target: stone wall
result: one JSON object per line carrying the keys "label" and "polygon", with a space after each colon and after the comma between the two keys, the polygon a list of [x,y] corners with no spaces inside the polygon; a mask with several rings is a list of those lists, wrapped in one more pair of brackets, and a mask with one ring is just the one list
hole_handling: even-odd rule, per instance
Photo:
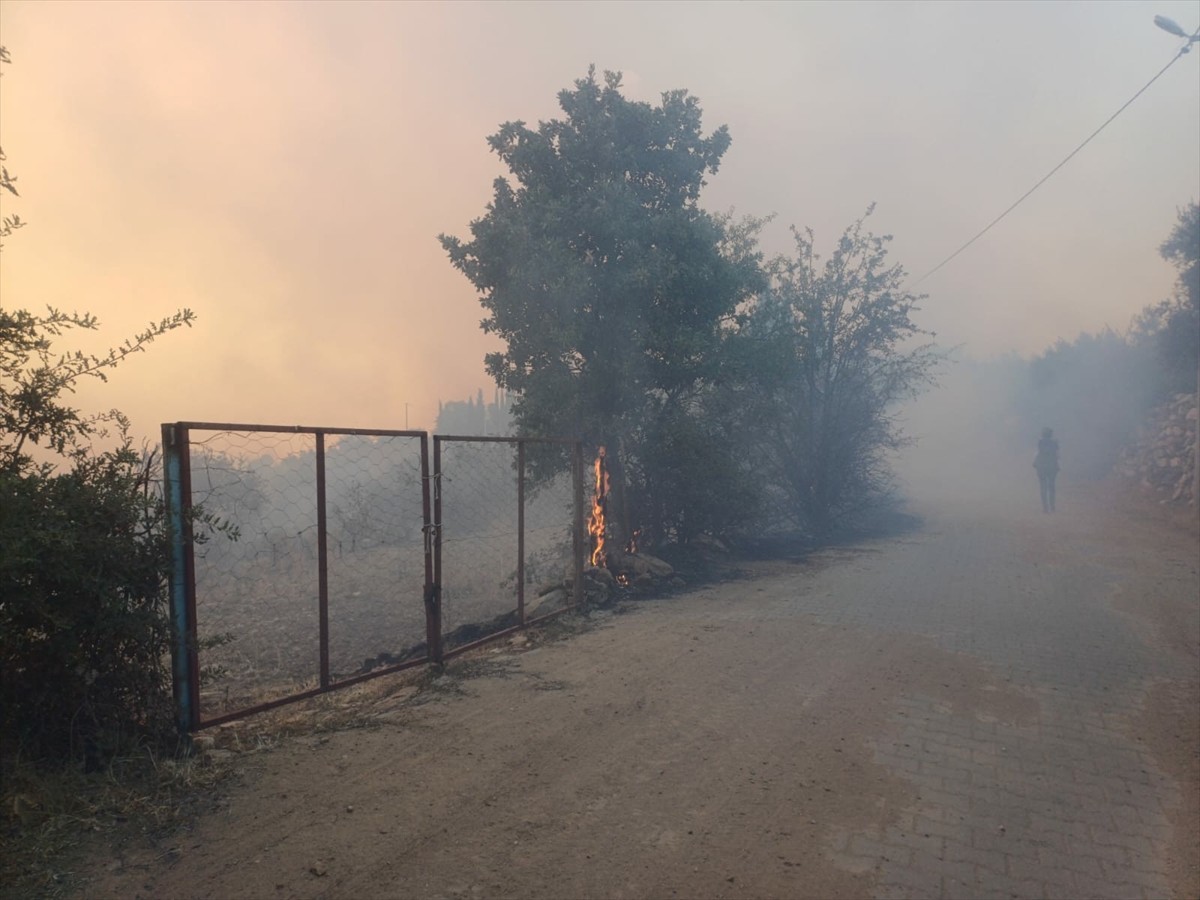
{"label": "stone wall", "polygon": [[1194,502],[1193,482],[1195,477],[1195,445],[1197,430],[1197,394],[1176,394],[1170,401],[1154,409],[1139,430],[1136,440],[1124,451],[1116,467],[1120,475],[1154,490],[1165,502],[1180,503]]}

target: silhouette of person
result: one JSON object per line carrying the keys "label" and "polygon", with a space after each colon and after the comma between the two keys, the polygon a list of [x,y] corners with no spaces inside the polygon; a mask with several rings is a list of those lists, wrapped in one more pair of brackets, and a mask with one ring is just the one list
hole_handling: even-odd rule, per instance
{"label": "silhouette of person", "polygon": [[1038,474],[1043,512],[1049,513],[1055,511],[1055,479],[1059,469],[1058,457],[1059,449],[1059,444],[1053,436],[1053,430],[1047,427],[1043,429],[1038,445],[1037,454],[1033,465]]}

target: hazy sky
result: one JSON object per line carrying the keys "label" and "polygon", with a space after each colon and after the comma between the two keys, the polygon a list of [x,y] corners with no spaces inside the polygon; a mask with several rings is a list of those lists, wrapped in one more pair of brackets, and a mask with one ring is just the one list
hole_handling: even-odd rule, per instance
{"label": "hazy sky", "polygon": [[[103,320],[103,347],[184,305],[201,317],[194,330],[174,333],[78,400],[86,409],[120,407],[151,436],[161,422],[182,419],[397,428],[432,427],[438,402],[492,390],[480,362],[491,345],[477,327],[483,313],[468,282],[450,266],[435,237],[442,231],[463,236],[488,201],[499,167],[484,141],[505,120],[555,117],[556,95],[589,67],[624,71],[628,95],[653,102],[668,89],[686,88],[701,99],[707,131],[727,123],[734,142],[702,199],[709,209],[778,215],[765,236],[769,252],[789,249],[788,225],[812,226],[823,249],[874,200],[874,229],[894,235],[893,258],[917,277],[927,272],[1034,184],[1168,62],[1182,42],[1152,25],[1157,12],[1193,31],[1200,23],[1200,2],[972,3],[670,3],[0,2],[0,40],[13,56],[0,81],[0,139],[23,196],[2,206],[31,223],[7,242],[0,277],[3,305],[91,310]],[[919,322],[974,356],[1039,351],[1059,336],[1127,324],[1139,309],[1170,294],[1175,272],[1156,253],[1182,205],[1200,196],[1200,52],[1199,47],[1176,64],[1075,159],[982,240],[919,287],[929,295]]]}

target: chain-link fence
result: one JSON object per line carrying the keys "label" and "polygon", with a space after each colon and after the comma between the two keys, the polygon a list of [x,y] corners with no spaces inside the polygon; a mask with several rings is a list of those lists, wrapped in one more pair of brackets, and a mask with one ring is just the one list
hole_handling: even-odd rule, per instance
{"label": "chain-link fence", "polygon": [[319,621],[317,547],[315,435],[220,431],[194,433],[190,460],[191,504],[236,528],[236,540],[217,532],[194,549],[196,635],[200,678],[200,715],[209,718],[316,686],[319,675]]}
{"label": "chain-link fence", "polygon": [[[194,423],[163,426],[168,501],[176,540],[171,605],[177,634],[174,672],[182,726],[193,729],[456,652],[478,641],[557,612],[575,603],[564,586],[582,561],[581,449],[577,443],[488,438],[435,438],[432,465],[426,433]],[[210,516],[230,525],[237,538],[202,525]]]}
{"label": "chain-link fence", "polygon": [[434,512],[439,524],[437,552],[444,647],[448,652],[555,612],[567,604],[565,591],[553,589],[573,579],[579,516],[575,487],[578,466],[572,443],[494,438],[434,436],[435,470],[440,474]]}

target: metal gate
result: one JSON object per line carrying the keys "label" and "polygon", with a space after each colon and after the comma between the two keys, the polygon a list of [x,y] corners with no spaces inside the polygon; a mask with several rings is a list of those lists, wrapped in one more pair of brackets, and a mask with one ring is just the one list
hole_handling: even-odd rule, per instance
{"label": "metal gate", "polygon": [[578,586],[583,564],[582,448],[578,442],[518,438],[434,437],[432,459],[427,432],[184,422],[163,425],[164,481],[174,561],[170,591],[173,632],[173,677],[180,729],[195,730],[411,667],[441,660],[575,606],[575,596],[555,586],[568,582]]}

